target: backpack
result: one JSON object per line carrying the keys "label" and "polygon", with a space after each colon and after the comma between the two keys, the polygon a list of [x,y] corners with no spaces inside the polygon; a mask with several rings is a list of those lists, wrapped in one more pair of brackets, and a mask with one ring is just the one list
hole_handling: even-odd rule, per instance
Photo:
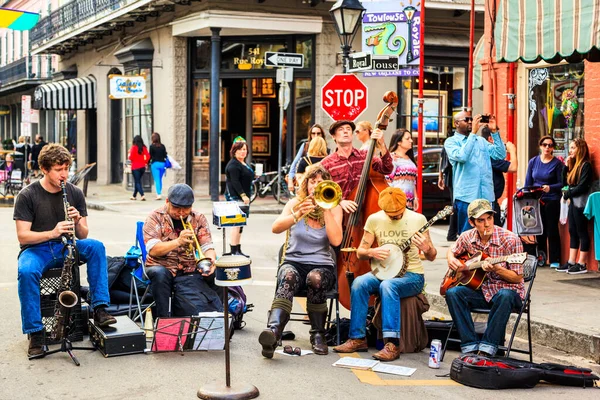
{"label": "backpack", "polygon": [[541,194],[539,192],[529,191],[526,188],[518,189],[513,199],[514,211],[514,224],[516,229],[515,232],[519,235],[541,235],[543,232],[543,226],[540,208],[540,198]]}
{"label": "backpack", "polygon": [[246,312],[252,311],[253,304],[247,304],[247,298],[243,289],[241,286],[232,286],[228,288],[228,308],[229,312],[232,316],[233,321],[232,322],[234,330],[240,330],[244,328],[246,324],[243,320],[243,317]]}

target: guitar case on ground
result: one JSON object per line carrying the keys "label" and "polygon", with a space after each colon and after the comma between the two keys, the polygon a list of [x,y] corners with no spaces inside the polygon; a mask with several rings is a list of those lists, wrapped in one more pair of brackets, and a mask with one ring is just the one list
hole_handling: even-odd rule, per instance
{"label": "guitar case on ground", "polygon": [[536,364],[509,358],[487,357],[478,355],[464,354],[453,360],[450,371],[451,379],[464,385],[484,389],[498,389],[533,388],[541,380],[551,383],[566,386],[593,387],[600,378],[589,369],[550,363]]}

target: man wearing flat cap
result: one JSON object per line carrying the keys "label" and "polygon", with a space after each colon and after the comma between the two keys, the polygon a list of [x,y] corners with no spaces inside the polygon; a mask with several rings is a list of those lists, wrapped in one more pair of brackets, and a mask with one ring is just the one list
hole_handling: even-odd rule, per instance
{"label": "man wearing flat cap", "polygon": [[[212,282],[216,256],[207,219],[203,214],[193,211],[194,193],[191,187],[185,184],[175,184],[169,188],[166,204],[160,208],[153,211],[147,218],[144,225],[144,239],[148,255],[146,263],[146,273],[149,277],[153,297],[156,303],[158,317],[177,316],[184,316],[206,311],[218,311],[223,307]],[[196,236],[204,256],[214,261],[208,273],[198,271],[194,254],[194,235]],[[182,219],[193,227],[193,231],[183,227]],[[174,296],[171,311],[169,306],[172,292]]]}
{"label": "man wearing flat cap", "polygon": [[[339,184],[342,190],[342,200],[340,204],[345,213],[355,212],[358,207],[357,203],[349,199],[351,192],[358,186],[361,176],[363,166],[368,153],[368,150],[359,150],[353,147],[353,134],[355,129],[355,125],[352,121],[346,120],[341,120],[333,123],[329,128],[329,132],[335,141],[337,146],[337,150],[322,160],[321,165],[331,174],[332,180]],[[371,139],[377,141],[377,147],[381,153],[381,157],[373,157],[372,163],[373,169],[383,175],[387,175],[391,173],[393,169],[393,163],[392,158],[388,151],[383,138],[383,132],[379,129],[375,129],[371,135]]]}
{"label": "man wearing flat cap", "polygon": [[[399,358],[400,352],[399,348],[401,327],[400,302],[405,298],[418,295],[424,288],[424,270],[419,254],[420,249],[429,261],[433,261],[438,253],[432,243],[428,232],[421,233],[417,232],[428,222],[424,216],[406,208],[406,195],[400,188],[388,187],[380,193],[378,203],[381,210],[369,216],[365,224],[364,233],[357,255],[359,259],[370,259],[385,260],[390,254],[390,250],[380,246],[390,244],[399,245],[412,236],[411,244],[404,259],[407,264],[406,272],[401,276],[381,281],[371,272],[362,275],[355,279],[351,288],[351,321],[348,341],[332,350],[341,353],[349,353],[357,351],[367,351],[368,347],[366,338],[365,321],[367,317],[368,305],[370,296],[376,294],[380,296],[382,316],[382,335],[386,343],[384,348],[372,356],[381,361],[392,361]],[[371,248],[376,238],[379,247]]]}
{"label": "man wearing flat cap", "polygon": [[[446,301],[453,320],[461,339],[461,352],[466,353],[475,353],[494,356],[505,335],[506,324],[513,309],[520,309],[524,298],[523,265],[503,262],[495,264],[484,261],[481,268],[488,273],[480,289],[475,290],[467,286],[458,285],[446,291]],[[446,256],[450,269],[461,271],[467,267],[457,258],[465,253],[473,255],[480,251],[493,258],[524,252],[520,238],[512,232],[498,226],[494,225],[494,212],[491,202],[485,199],[476,199],[468,205],[467,213],[470,225],[474,228],[462,233]],[[491,309],[484,335],[480,341],[475,331],[470,312],[474,308],[484,308]]]}

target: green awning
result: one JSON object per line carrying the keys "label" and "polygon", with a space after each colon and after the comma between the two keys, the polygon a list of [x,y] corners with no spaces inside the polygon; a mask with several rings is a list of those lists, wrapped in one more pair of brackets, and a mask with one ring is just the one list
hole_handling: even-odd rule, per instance
{"label": "green awning", "polygon": [[573,60],[580,60],[584,58],[598,60],[600,56],[600,0],[501,0],[497,13],[494,32],[496,44],[496,55],[497,61],[513,62],[519,60],[530,63],[545,60],[549,62],[556,62],[562,59]]}
{"label": "green awning", "polygon": [[473,72],[473,76],[472,89],[483,89],[482,74],[482,66],[480,62],[484,57],[484,40],[485,36],[482,36],[477,43],[474,50],[474,54],[473,61],[474,59]]}

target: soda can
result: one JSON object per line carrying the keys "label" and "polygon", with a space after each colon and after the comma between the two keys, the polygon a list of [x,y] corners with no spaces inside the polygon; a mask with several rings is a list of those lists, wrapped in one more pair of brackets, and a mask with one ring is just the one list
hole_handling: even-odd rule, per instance
{"label": "soda can", "polygon": [[438,339],[434,339],[431,343],[430,353],[428,366],[431,368],[438,369],[440,368],[440,361],[441,347],[442,345],[440,340]]}

